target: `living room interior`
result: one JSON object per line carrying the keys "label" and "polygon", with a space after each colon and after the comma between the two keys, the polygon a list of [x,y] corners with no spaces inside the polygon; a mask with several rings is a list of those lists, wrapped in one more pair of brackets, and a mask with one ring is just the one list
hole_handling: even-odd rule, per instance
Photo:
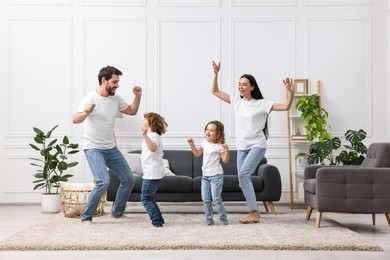
{"label": "living room interior", "polygon": [[[284,102],[287,94],[283,82],[286,77],[296,80],[299,94],[320,94],[320,104],[328,113],[327,122],[328,130],[341,141],[341,147],[333,153],[336,158],[348,143],[345,133],[350,130],[365,130],[364,145],[390,142],[389,39],[389,27],[390,1],[386,0],[184,0],[0,0],[0,74],[3,81],[1,100],[2,106],[0,136],[0,242],[15,234],[56,216],[63,217],[63,213],[45,215],[41,211],[42,189],[34,190],[34,168],[30,161],[37,153],[28,145],[34,142],[34,126],[46,131],[58,125],[52,137],[59,139],[66,135],[72,142],[82,144],[82,124],[72,124],[72,117],[85,94],[98,88],[97,73],[103,66],[112,65],[123,71],[117,93],[130,103],[133,99],[132,86],[139,85],[144,89],[138,115],[116,118],[115,135],[117,146],[126,157],[130,158],[129,152],[141,149],[140,125],[144,114],[152,111],[163,115],[168,123],[168,131],[162,138],[165,150],[190,150],[186,139],[192,137],[198,145],[204,139],[204,125],[211,120],[219,120],[225,125],[226,141],[232,151],[236,149],[234,119],[231,107],[211,94],[213,74],[212,61],[221,62],[219,88],[228,93],[237,94],[238,79],[244,74],[254,74],[266,99],[280,103]],[[39,259],[65,258],[83,259],[96,258],[145,259],[195,259],[206,257],[216,259],[257,258],[341,259],[358,258],[383,259],[390,256],[389,224],[384,214],[376,214],[374,226],[371,214],[324,212],[319,232],[329,232],[326,226],[336,223],[381,247],[381,251],[327,249],[245,249],[235,248],[144,250],[0,250],[0,259]],[[300,136],[306,129],[291,125],[290,112],[270,113],[266,157],[268,165],[276,168],[280,175],[280,198],[268,209],[269,204],[258,201],[262,217],[258,225],[267,225],[270,220],[301,214],[304,222],[307,208],[304,199],[304,167],[295,155],[308,150],[309,142],[294,141],[290,136]],[[199,197],[198,201],[161,201],[161,210],[174,220],[175,214],[203,214],[203,206]],[[79,164],[69,170],[72,176],[68,183],[92,183],[93,178],[83,152],[69,156]],[[227,211],[233,215],[248,213],[243,199],[236,201],[230,199],[225,202]],[[129,200],[126,212],[136,215],[147,215],[139,202]],[[308,225],[315,230],[315,219],[315,209]],[[107,200],[104,211],[109,211],[112,202]]]}

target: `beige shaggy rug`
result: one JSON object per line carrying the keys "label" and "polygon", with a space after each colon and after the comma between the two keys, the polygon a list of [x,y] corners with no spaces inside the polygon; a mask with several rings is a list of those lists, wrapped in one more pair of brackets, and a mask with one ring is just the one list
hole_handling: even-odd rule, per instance
{"label": "beige shaggy rug", "polygon": [[109,214],[94,218],[94,224],[90,225],[81,224],[80,219],[66,218],[60,213],[51,217],[46,221],[32,226],[1,241],[0,242],[0,250],[166,250],[189,249],[222,250],[333,250],[364,251],[382,251],[382,249],[353,231],[332,220],[322,219],[320,230],[314,227],[315,220],[306,221],[303,214],[284,213],[275,215],[267,214],[261,214],[260,224],[249,224],[243,225],[237,221],[246,214],[228,214],[229,226],[218,225],[217,216],[214,216],[217,225],[205,227],[203,214],[186,214],[170,213],[164,214],[166,225],[162,228],[153,228],[146,213],[138,213],[128,214],[129,219],[112,219]]}

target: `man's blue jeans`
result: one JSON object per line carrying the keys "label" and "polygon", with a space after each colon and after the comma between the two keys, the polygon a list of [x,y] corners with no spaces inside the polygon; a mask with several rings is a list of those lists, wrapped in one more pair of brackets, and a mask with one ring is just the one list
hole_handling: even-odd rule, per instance
{"label": "man's blue jeans", "polygon": [[160,210],[156,202],[155,201],[154,196],[156,193],[161,183],[162,179],[155,179],[151,180],[147,179],[143,179],[142,183],[141,194],[141,201],[149,216],[151,220],[153,225],[156,227],[162,227],[165,222],[163,218]]}
{"label": "man's blue jeans", "polygon": [[258,165],[265,155],[266,149],[258,147],[254,147],[248,150],[238,150],[237,159],[237,167],[239,180],[239,184],[242,191],[246,200],[250,212],[255,210],[258,211],[258,208],[254,189],[251,177]]}
{"label": "man's blue jeans", "polygon": [[214,225],[213,216],[212,202],[214,202],[217,208],[218,214],[219,214],[219,218],[222,224],[227,225],[228,221],[225,210],[221,195],[223,187],[223,179],[224,175],[222,174],[211,176],[203,176],[201,184],[201,193],[204,206],[206,221],[208,225]]}
{"label": "man's blue jeans", "polygon": [[100,200],[108,188],[110,181],[108,170],[109,169],[118,177],[120,184],[117,192],[116,197],[111,214],[114,216],[120,216],[124,214],[125,207],[134,185],[135,181],[134,175],[124,157],[117,147],[108,150],[96,149],[88,149],[84,150],[85,155],[94,178],[97,183],[91,193],[82,216],[82,221],[91,221],[97,209]]}

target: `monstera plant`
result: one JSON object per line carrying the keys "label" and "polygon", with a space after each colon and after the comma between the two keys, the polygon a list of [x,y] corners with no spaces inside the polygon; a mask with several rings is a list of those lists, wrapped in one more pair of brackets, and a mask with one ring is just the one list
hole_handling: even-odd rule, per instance
{"label": "monstera plant", "polygon": [[331,139],[323,141],[319,141],[312,143],[309,147],[309,153],[300,153],[296,155],[296,158],[302,157],[307,159],[309,164],[323,164],[327,163],[331,165],[359,165],[364,161],[365,155],[367,151],[367,147],[362,142],[365,138],[367,134],[364,130],[361,129],[357,131],[353,130],[346,131],[345,136],[346,140],[351,144],[347,145],[344,145],[344,150],[340,152],[338,156],[334,156],[334,152],[341,147],[341,143],[340,138],[334,137]]}

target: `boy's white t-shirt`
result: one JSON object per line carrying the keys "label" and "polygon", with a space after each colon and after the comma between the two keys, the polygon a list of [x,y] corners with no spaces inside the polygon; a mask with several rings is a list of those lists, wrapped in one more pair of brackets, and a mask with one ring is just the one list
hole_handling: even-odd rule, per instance
{"label": "boy's white t-shirt", "polygon": [[231,96],[230,99],[231,103],[233,106],[235,116],[235,120],[236,142],[238,150],[246,150],[250,149],[254,147],[266,148],[267,146],[266,139],[263,131],[267,117],[271,110],[273,104],[274,103],[266,99],[253,99],[249,101],[245,101],[239,96]]}
{"label": "boy's white t-shirt", "polygon": [[201,144],[202,149],[203,147],[203,163],[202,168],[203,176],[213,176],[219,174],[223,174],[223,169],[220,163],[220,155],[224,150],[223,146],[221,144],[217,143],[211,143],[206,140],[204,140]]}
{"label": "boy's white t-shirt", "polygon": [[161,136],[154,132],[151,132],[146,134],[151,140],[153,142],[157,145],[157,149],[155,152],[151,152],[147,145],[145,140],[142,141],[142,147],[141,160],[143,176],[143,179],[162,179],[165,175],[164,165],[162,160],[163,156],[163,147],[161,139]]}
{"label": "boy's white t-shirt", "polygon": [[95,107],[91,114],[84,120],[83,129],[83,149],[89,149],[93,148],[102,149],[110,149],[115,147],[114,134],[115,120],[117,112],[125,110],[129,104],[118,95],[105,97],[101,96],[95,91],[93,91],[86,95],[86,96],[79,105],[78,112],[82,112],[85,111],[86,106],[90,104],[95,104]]}

